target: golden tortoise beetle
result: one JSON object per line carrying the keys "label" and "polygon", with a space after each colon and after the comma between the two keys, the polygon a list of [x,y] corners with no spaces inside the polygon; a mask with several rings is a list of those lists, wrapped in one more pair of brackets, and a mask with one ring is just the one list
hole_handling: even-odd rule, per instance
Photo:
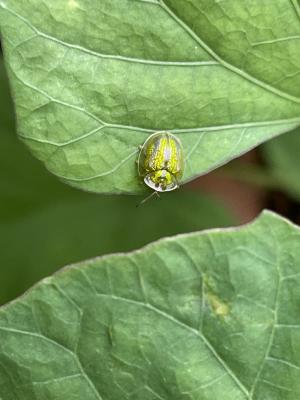
{"label": "golden tortoise beetle", "polygon": [[171,191],[179,187],[179,181],[183,174],[184,165],[182,145],[179,139],[169,132],[158,132],[149,136],[141,147],[138,162],[139,175],[143,177],[144,183],[155,191],[154,193],[160,192]]}

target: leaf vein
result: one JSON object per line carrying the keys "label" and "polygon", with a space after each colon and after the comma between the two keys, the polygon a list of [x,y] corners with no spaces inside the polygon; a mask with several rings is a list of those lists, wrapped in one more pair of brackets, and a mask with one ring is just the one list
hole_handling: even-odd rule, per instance
{"label": "leaf vein", "polygon": [[[170,128],[161,129],[147,128],[143,128],[138,126],[124,125],[120,124],[108,123],[102,120],[92,113],[83,108],[80,107],[53,97],[46,92],[23,80],[12,70],[12,71],[16,78],[23,84],[33,90],[43,95],[48,99],[54,103],[60,104],[64,106],[68,107],[81,112],[85,114],[98,122],[99,124],[104,125],[109,128],[125,129],[130,129],[141,132],[150,134],[158,130],[166,130],[171,132],[175,134],[185,133],[202,132],[206,132],[243,128],[259,127],[279,125],[283,125],[288,123],[300,125],[300,117],[289,118],[285,119],[274,120],[270,120],[251,122],[245,122],[233,124],[228,124],[212,126],[207,126],[191,128],[169,129]],[[43,143],[47,143],[46,141]]]}
{"label": "leaf vein", "polygon": [[[215,66],[220,64],[219,62],[211,60],[203,61],[162,61],[158,60],[142,59],[134,57],[130,57],[118,55],[110,54],[106,54],[91,50],[80,45],[72,44],[45,33],[41,31],[33,25],[30,21],[13,10],[2,4],[2,8],[3,8],[20,20],[24,22],[32,31],[36,33],[36,36],[31,37],[20,43],[22,44],[29,41],[33,39],[37,36],[43,37],[44,39],[49,40],[65,47],[72,49],[81,51],[92,56],[104,59],[108,59],[134,63],[154,65],[163,66],[177,66],[181,67],[188,66]],[[19,46],[18,44],[15,48]]]}
{"label": "leaf vein", "polygon": [[201,39],[197,33],[193,30],[177,15],[167,6],[164,0],[159,0],[161,7],[183,28],[184,28],[187,33],[198,42],[199,45],[205,50],[217,61],[225,68],[230,71],[238,75],[248,81],[264,89],[265,90],[285,99],[289,100],[295,103],[300,103],[300,98],[289,94],[278,89],[255,77],[233,65],[223,59],[208,45]]}
{"label": "leaf vein", "polygon": [[81,374],[85,379],[94,393],[98,400],[103,400],[103,399],[94,384],[85,371],[78,357],[78,355],[66,347],[50,338],[44,335],[18,329],[2,327],[0,325],[0,331],[3,331],[8,332],[36,337],[40,339],[44,340],[58,347],[72,355],[75,360],[79,370]]}
{"label": "leaf vein", "polygon": [[[280,268],[280,262],[278,254],[279,244],[276,239],[275,235],[273,235],[275,244],[273,248],[277,249],[276,260],[277,282],[277,286],[276,290],[274,308],[274,320],[269,339],[263,359],[257,373],[252,386],[250,390],[250,400],[253,400],[255,391],[263,370],[265,366],[265,363],[269,356],[273,345],[275,334],[276,328],[278,321],[278,313],[280,296],[281,288],[282,276]],[[270,226],[270,233],[273,234],[272,228]]]}
{"label": "leaf vein", "polygon": [[202,332],[200,332],[194,328],[179,320],[172,315],[170,315],[149,303],[146,304],[138,301],[118,296],[100,293],[97,293],[97,296],[110,298],[114,300],[129,303],[141,307],[147,308],[152,311],[166,319],[170,320],[177,325],[192,332],[201,339],[206,346],[218,362],[224,369],[243,393],[247,399],[250,399],[248,390],[246,388],[230,368],[217,352],[207,339]]}

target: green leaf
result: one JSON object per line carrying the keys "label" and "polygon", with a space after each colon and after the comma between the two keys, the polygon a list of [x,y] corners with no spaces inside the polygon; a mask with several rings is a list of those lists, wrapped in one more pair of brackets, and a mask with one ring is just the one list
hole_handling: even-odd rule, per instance
{"label": "green leaf", "polygon": [[0,310],[0,391],[2,400],[53,400],[145,399],[266,400],[294,400],[300,397],[300,316],[299,312],[300,296],[299,281],[300,229],[272,213],[265,212],[257,221],[240,229],[215,230],[178,236],[162,240],[135,252],[97,258],[65,269],[51,278],[47,278],[25,295]]}
{"label": "green leaf", "polygon": [[298,201],[300,198],[300,183],[299,179],[300,169],[300,161],[299,157],[300,151],[300,130],[299,128],[269,142],[262,147],[263,153],[270,170],[278,182],[278,186],[282,189],[286,191]]}
{"label": "green leaf", "polygon": [[0,164],[0,241],[1,245],[0,258],[0,304],[11,300],[28,288],[38,280],[54,272],[60,266],[110,252],[128,251],[164,236],[216,226],[227,226],[235,223],[234,219],[221,203],[210,197],[198,192],[179,191],[167,194],[159,200],[154,200],[137,209],[136,206],[141,199],[134,196],[102,196],[81,192],[61,183],[46,171],[24,148],[15,135],[10,100],[2,63],[0,58],[0,147],[1,151]]}
{"label": "green leaf", "polygon": [[16,108],[19,134],[39,159],[43,160],[49,170],[71,185],[96,192],[128,193],[146,190],[137,174],[136,161],[138,148],[153,131],[168,130],[178,135],[183,144],[186,159],[184,182],[213,169],[262,142],[300,125],[300,7],[297,0],[277,0],[271,7],[269,0],[236,1],[190,0],[182,4],[182,0],[52,0],[46,4],[36,0],[0,0],[0,21],[4,47]]}

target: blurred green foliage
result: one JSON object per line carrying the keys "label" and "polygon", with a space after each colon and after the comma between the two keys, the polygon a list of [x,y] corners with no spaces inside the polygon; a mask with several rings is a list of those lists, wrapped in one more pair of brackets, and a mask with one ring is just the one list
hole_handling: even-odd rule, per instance
{"label": "blurred green foliage", "polygon": [[82,192],[65,185],[48,173],[40,162],[33,158],[16,136],[14,116],[2,60],[0,60],[0,244],[0,304],[9,301],[21,293],[38,280],[52,273],[61,266],[106,253],[130,250],[167,235],[229,225],[234,223],[233,219],[220,203],[209,197],[184,190],[163,195],[160,200],[155,199],[136,209],[141,198],[133,196],[103,196]]}
{"label": "blurred green foliage", "polygon": [[268,167],[273,176],[276,180],[280,188],[288,193],[296,200],[300,201],[300,181],[299,177],[300,171],[300,128],[298,128],[281,136],[265,144],[262,148],[264,157],[268,165]]}

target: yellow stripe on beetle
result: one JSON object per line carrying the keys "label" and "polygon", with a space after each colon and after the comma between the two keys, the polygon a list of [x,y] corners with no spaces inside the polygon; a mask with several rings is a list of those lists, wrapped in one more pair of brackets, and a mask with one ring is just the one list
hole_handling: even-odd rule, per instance
{"label": "yellow stripe on beetle", "polygon": [[145,142],[141,149],[138,161],[139,173],[144,179],[145,184],[157,192],[170,191],[176,189],[179,185],[178,183],[183,174],[183,157],[182,146],[180,140],[172,134],[167,132],[159,132],[151,135]]}

